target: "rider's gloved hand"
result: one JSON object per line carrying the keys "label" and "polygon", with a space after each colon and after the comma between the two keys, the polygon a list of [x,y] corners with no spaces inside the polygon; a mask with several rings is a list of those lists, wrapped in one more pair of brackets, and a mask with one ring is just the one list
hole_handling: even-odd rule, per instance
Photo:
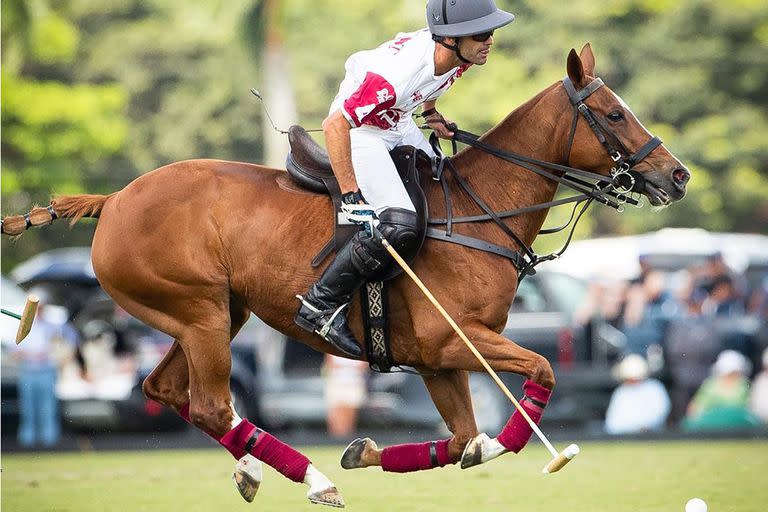
{"label": "rider's gloved hand", "polygon": [[365,226],[367,230],[372,231],[371,228],[375,224],[376,220],[375,213],[372,207],[366,203],[360,191],[349,192],[342,195],[342,201],[340,214],[341,218],[350,223],[357,224]]}

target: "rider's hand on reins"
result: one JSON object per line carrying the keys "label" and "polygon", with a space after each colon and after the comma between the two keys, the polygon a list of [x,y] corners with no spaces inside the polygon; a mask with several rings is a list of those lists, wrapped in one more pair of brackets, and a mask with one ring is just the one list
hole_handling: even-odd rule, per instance
{"label": "rider's hand on reins", "polygon": [[443,118],[439,113],[426,119],[427,126],[434,131],[439,138],[446,139],[451,139],[455,133],[452,131],[456,129],[456,124]]}
{"label": "rider's hand on reins", "polygon": [[426,127],[432,129],[439,138],[447,139],[451,139],[457,126],[455,123],[444,118],[436,109],[432,108],[424,112],[420,115],[426,122]]}

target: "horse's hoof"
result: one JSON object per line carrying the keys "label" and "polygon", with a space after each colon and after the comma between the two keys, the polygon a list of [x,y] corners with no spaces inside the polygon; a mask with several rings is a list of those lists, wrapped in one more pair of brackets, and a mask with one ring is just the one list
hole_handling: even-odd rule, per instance
{"label": "horse's hoof", "polygon": [[249,503],[253,501],[258,490],[260,483],[251,477],[247,473],[237,470],[233,474],[233,480],[242,498]]}
{"label": "horse's hoof", "polygon": [[461,458],[461,468],[464,469],[478,465],[482,463],[482,445],[483,437],[488,438],[487,434],[482,433],[469,441],[466,445]]}
{"label": "horse's hoof", "polygon": [[495,439],[491,439],[487,434],[481,433],[470,441],[465,447],[461,460],[461,468],[466,469],[489,461],[509,451]]}
{"label": "horse's hoof", "polygon": [[377,446],[375,442],[369,438],[357,438],[347,446],[342,455],[340,463],[343,469],[353,469],[367,467],[363,462],[362,458],[366,448],[376,450]]}
{"label": "horse's hoof", "polygon": [[234,482],[238,491],[245,501],[252,503],[262,481],[256,476],[260,474],[260,468],[253,467],[249,466],[247,460],[241,459],[238,463],[232,476]]}
{"label": "horse's hoof", "polygon": [[307,495],[310,502],[314,504],[318,504],[338,508],[345,508],[345,503],[343,498],[335,486],[312,494]]}

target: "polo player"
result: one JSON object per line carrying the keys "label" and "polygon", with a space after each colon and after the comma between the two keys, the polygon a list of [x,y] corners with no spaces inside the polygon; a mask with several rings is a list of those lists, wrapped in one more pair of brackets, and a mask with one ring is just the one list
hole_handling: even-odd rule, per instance
{"label": "polo player", "polygon": [[[410,145],[422,150],[434,158],[435,153],[412,118],[418,107],[427,124],[441,138],[451,138],[450,123],[436,110],[436,101],[470,66],[486,64],[492,46],[494,30],[513,22],[514,15],[497,8],[493,0],[464,0],[460,2],[429,0],[426,10],[428,28],[399,35],[374,49],[355,53],[346,61],[344,77],[323,126],[330,161],[342,193],[342,215],[349,217],[356,212],[372,211],[379,220],[378,230],[398,252],[405,253],[418,243],[417,214],[388,152],[397,146]],[[302,329],[317,333],[337,349],[354,358],[362,357],[362,348],[347,325],[346,310],[352,295],[374,272],[391,263],[391,258],[381,243],[371,234],[361,230],[342,248],[320,278],[303,297],[297,296],[302,301],[294,320]]]}

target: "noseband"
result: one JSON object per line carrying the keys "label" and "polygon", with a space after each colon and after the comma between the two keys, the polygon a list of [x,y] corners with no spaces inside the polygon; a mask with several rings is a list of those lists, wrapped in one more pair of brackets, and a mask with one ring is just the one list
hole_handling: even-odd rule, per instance
{"label": "noseband", "polygon": [[[500,255],[511,260],[518,271],[520,280],[530,274],[535,274],[535,266],[544,261],[555,259],[565,251],[570,243],[577,223],[594,200],[621,211],[626,203],[639,206],[640,202],[628,195],[633,192],[638,193],[645,190],[645,178],[633,168],[663,142],[654,136],[632,155],[615,133],[583,101],[605,84],[597,77],[585,87],[577,91],[569,77],[562,81],[574,110],[574,114],[564,161],[568,164],[575,138],[575,134],[579,118],[583,116],[614,163],[609,177],[596,173],[572,167],[539,160],[491,146],[480,140],[479,136],[452,126],[454,154],[457,142],[473,147],[571,188],[580,194],[566,198],[508,211],[495,212],[477,194],[465,179],[459,175],[451,159],[443,156],[434,131],[429,140],[440,158],[433,178],[441,182],[445,199],[447,215],[445,219],[428,219],[429,225],[446,225],[445,232],[429,226],[426,237],[445,241]],[[539,256],[514,233],[502,219],[569,203],[575,203],[569,222],[559,227],[542,230],[539,234],[550,234],[564,230],[572,223],[566,242],[560,250],[545,256]],[[516,251],[486,241],[451,232],[454,223],[480,222],[493,220],[522,250]],[[448,185],[442,173],[446,167],[459,185],[486,214],[463,217],[453,217],[451,199]],[[610,142],[609,137],[618,145],[619,150]],[[582,203],[581,210],[575,212]]]}

